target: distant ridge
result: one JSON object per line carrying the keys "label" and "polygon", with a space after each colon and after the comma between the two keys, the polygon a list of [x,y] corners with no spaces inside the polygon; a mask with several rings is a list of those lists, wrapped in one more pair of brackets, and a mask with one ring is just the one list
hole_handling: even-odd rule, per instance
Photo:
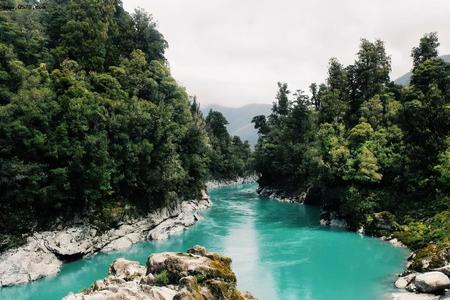
{"label": "distant ridge", "polygon": [[258,137],[257,132],[254,128],[251,122],[252,118],[257,115],[266,115],[270,114],[272,106],[271,104],[250,104],[240,107],[230,107],[219,105],[213,104],[205,107],[201,107],[202,113],[206,116],[211,109],[221,112],[229,122],[228,129],[231,135],[236,135],[240,137],[243,141],[246,140],[253,146],[256,144]]}
{"label": "distant ridge", "polygon": [[[395,80],[394,83],[404,86],[409,85],[411,78],[412,73],[410,72],[408,72]],[[449,62],[450,62],[450,54],[446,55],[440,56],[444,61]]]}

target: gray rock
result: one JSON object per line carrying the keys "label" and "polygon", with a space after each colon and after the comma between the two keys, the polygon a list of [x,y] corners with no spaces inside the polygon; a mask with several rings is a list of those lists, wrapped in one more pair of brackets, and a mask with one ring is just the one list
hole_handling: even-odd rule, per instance
{"label": "gray rock", "polygon": [[426,294],[420,294],[404,292],[400,292],[402,293],[394,293],[389,296],[388,299],[395,300],[440,300],[438,296]]}
{"label": "gray rock", "polygon": [[7,286],[25,283],[44,277],[58,274],[64,259],[76,259],[102,251],[102,252],[126,249],[136,242],[147,239],[166,239],[171,235],[186,229],[200,219],[198,211],[211,207],[212,203],[205,192],[200,200],[180,202],[154,211],[144,218],[126,220],[117,228],[112,229],[100,235],[95,229],[85,225],[81,225],[64,229],[60,231],[51,231],[38,233],[30,237],[25,245],[0,255],[0,286]]}
{"label": "gray rock", "polygon": [[106,252],[119,250],[123,250],[128,248],[132,246],[133,242],[126,236],[124,236],[112,241],[106,245],[106,246],[101,249],[102,252]]}
{"label": "gray rock", "polygon": [[41,240],[37,237],[30,237],[26,245],[14,250],[11,250],[6,252],[0,256],[0,286],[8,286],[26,283],[44,277],[54,275],[59,272],[62,262],[51,252],[46,248]]}
{"label": "gray rock", "polygon": [[55,233],[53,236],[48,236],[45,241],[45,245],[47,249],[56,254],[57,256],[64,257],[84,256],[92,251],[93,247],[91,232],[90,228],[86,226],[82,226],[80,227],[70,228],[64,231]]}
{"label": "gray rock", "polygon": [[233,180],[210,181],[209,180],[206,184],[207,189],[209,190],[227,186],[232,186],[255,182],[258,180],[258,176],[254,175],[250,176],[237,178]]}
{"label": "gray rock", "polygon": [[415,279],[416,275],[417,274],[413,273],[402,277],[399,277],[396,281],[394,285],[395,285],[395,287],[400,289],[404,289]]}
{"label": "gray rock", "polygon": [[204,247],[197,245],[188,250],[189,255],[190,254],[202,256],[205,256],[207,252],[205,247]]}
{"label": "gray rock", "polygon": [[441,292],[450,287],[450,279],[442,272],[433,271],[417,275],[414,281],[414,283],[418,291],[426,293],[434,293]]}
{"label": "gray rock", "polygon": [[88,294],[71,294],[65,297],[64,300],[109,300],[128,299],[132,300],[136,299],[143,300],[172,300],[178,291],[165,287],[142,285],[136,282],[130,281],[132,282],[127,282],[114,286],[106,286],[105,289],[94,291]]}
{"label": "gray rock", "polygon": [[108,273],[118,278],[125,279],[123,280],[129,281],[133,280],[137,278],[141,279],[146,273],[146,268],[135,261],[132,261],[121,258],[114,260],[110,268]]}
{"label": "gray rock", "polygon": [[[208,252],[202,246],[197,246],[186,253],[179,253],[167,252],[150,255],[146,267],[140,265],[136,262],[123,259],[116,259],[110,267],[108,276],[102,280],[98,280],[89,288],[78,294],[70,294],[63,299],[67,300],[84,300],[88,299],[95,300],[136,299],[161,300],[222,299],[234,299],[237,293],[236,286],[236,279],[230,267],[231,260],[218,254]],[[159,274],[154,277],[151,273],[160,274],[165,271],[167,280],[158,279]],[[243,298],[247,300],[256,300],[250,293],[244,293]],[[204,278],[200,283],[196,278]],[[200,253],[205,255],[198,255],[193,253]],[[155,286],[160,284],[164,286]]]}

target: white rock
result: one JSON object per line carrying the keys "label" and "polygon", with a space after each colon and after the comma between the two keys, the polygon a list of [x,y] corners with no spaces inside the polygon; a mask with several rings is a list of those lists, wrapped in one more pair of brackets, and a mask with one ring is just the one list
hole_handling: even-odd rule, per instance
{"label": "white rock", "polygon": [[92,243],[91,230],[86,226],[82,226],[80,227],[70,228],[65,231],[59,232],[52,236],[46,237],[45,245],[49,250],[57,255],[64,256],[82,256],[87,254],[91,252],[93,244]]}
{"label": "white rock", "polygon": [[88,294],[71,294],[65,297],[64,300],[116,300],[120,299],[137,300],[172,300],[175,295],[176,295],[177,291],[171,289],[166,287],[159,287],[155,286],[141,285],[136,282],[131,281],[112,286],[106,286],[105,289],[101,290]]}
{"label": "white rock", "polygon": [[128,249],[132,244],[147,238],[157,240],[167,239],[171,235],[186,229],[200,219],[199,211],[208,208],[212,205],[205,192],[199,201],[185,201],[175,203],[167,207],[155,210],[144,218],[129,220],[125,220],[121,226],[99,235],[95,229],[84,225],[67,228],[60,231],[52,231],[37,233],[30,237],[25,245],[17,249],[8,251],[0,256],[0,286],[6,286],[26,283],[44,277],[53,275],[59,272],[63,258],[79,258],[99,252]]}
{"label": "white rock", "polygon": [[433,271],[425,273],[421,274],[418,274],[415,279],[414,283],[418,291],[428,293],[440,292],[450,287],[450,279],[442,272]]}
{"label": "white rock", "polygon": [[62,262],[43,245],[42,241],[37,240],[33,237],[28,239],[27,244],[17,249],[8,251],[0,256],[0,286],[8,286],[26,283],[44,277],[53,275],[59,272]]}
{"label": "white rock", "polygon": [[402,277],[399,277],[396,281],[394,285],[395,285],[395,287],[400,289],[404,289],[415,279],[416,275],[417,274],[413,273]]}
{"label": "white rock", "polygon": [[101,249],[101,252],[107,252],[111,251],[122,250],[127,249],[132,246],[133,242],[126,236],[124,236],[115,240],[114,240]]}
{"label": "white rock", "polygon": [[115,277],[123,279],[127,281],[133,280],[133,279],[144,276],[146,272],[146,268],[135,261],[132,261],[120,258],[114,261],[110,267],[109,272],[110,275],[114,275]]}
{"label": "white rock", "polygon": [[320,219],[320,225],[323,226],[329,226],[330,222],[328,220],[324,219]]}
{"label": "white rock", "polygon": [[406,248],[406,246],[401,242],[397,239],[395,238],[391,239],[390,238],[389,243],[393,246],[399,248]]}
{"label": "white rock", "polygon": [[413,293],[404,292],[400,293],[394,293],[389,296],[388,299],[395,300],[439,300],[439,296],[432,295],[428,294],[419,294]]}

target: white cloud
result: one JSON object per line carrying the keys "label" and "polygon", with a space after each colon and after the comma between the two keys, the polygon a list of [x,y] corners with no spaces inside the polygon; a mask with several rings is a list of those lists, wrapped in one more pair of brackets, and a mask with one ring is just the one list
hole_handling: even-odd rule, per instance
{"label": "white cloud", "polygon": [[170,46],[167,55],[174,77],[187,88],[190,94],[196,94],[202,103],[216,103],[232,106],[237,106],[249,103],[271,103],[276,92],[276,81],[287,81],[292,89],[306,89],[311,82],[321,82],[325,79],[328,60],[333,55],[346,65],[354,61],[360,38],[379,39],[386,41],[387,52],[392,56],[392,78],[396,78],[409,70],[411,65],[410,52],[424,32],[438,31],[441,43],[440,54],[450,53],[450,1],[444,0],[258,0],[124,0],[124,7],[130,11],[137,7],[141,7],[152,13]]}

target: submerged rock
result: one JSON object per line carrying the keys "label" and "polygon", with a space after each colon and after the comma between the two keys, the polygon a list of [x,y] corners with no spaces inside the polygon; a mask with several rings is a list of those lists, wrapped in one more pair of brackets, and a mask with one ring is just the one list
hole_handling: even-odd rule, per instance
{"label": "submerged rock", "polygon": [[19,248],[10,250],[0,255],[0,286],[8,286],[26,283],[45,277],[57,274],[64,261],[71,261],[100,252],[126,249],[136,242],[147,239],[166,239],[172,234],[186,229],[200,219],[199,211],[211,207],[212,203],[204,192],[202,198],[198,200],[185,201],[177,203],[171,206],[155,210],[146,217],[126,221],[114,228],[100,234],[91,225],[78,225],[58,231],[50,231],[37,233],[27,239],[27,243]]}
{"label": "submerged rock", "polygon": [[70,294],[63,299],[68,300],[87,300],[91,299],[100,300],[126,299],[185,300],[198,299],[213,300],[217,299],[224,300],[256,300],[249,292],[241,293],[236,288],[236,277],[231,268],[231,259],[215,253],[208,253],[205,248],[197,246],[184,253],[165,252],[150,255],[147,262],[147,267],[141,266],[137,262],[120,259],[115,260],[109,270],[109,274],[105,279],[95,282],[89,289],[77,294]]}

